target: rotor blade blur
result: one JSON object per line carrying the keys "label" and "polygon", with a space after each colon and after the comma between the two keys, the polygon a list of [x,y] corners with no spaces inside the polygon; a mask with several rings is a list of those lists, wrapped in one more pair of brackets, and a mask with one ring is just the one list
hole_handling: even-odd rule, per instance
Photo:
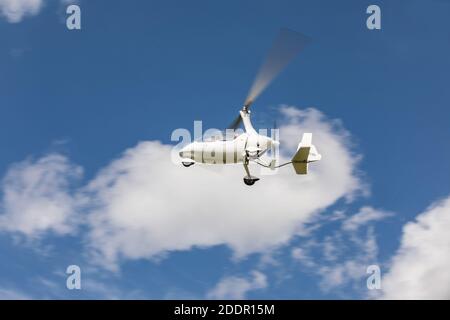
{"label": "rotor blade blur", "polygon": [[274,79],[302,50],[311,40],[309,37],[295,31],[284,28],[280,30],[280,31],[256,77],[250,90],[244,105],[250,105],[264,90]]}
{"label": "rotor blade blur", "polygon": [[236,119],[235,117],[235,119],[228,127],[228,129],[231,129],[236,130],[238,128],[242,121],[242,118],[240,114],[239,115]]}

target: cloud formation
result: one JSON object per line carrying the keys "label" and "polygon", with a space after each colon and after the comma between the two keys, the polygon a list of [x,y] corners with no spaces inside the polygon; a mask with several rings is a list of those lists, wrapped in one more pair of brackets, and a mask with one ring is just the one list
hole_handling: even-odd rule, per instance
{"label": "cloud formation", "polygon": [[222,278],[212,290],[208,292],[207,299],[217,299],[221,300],[225,299],[238,300],[245,299],[248,292],[260,289],[266,288],[268,284],[266,276],[262,273],[255,270],[251,272],[251,273],[249,278],[233,276]]}
{"label": "cloud formation", "polygon": [[32,298],[31,297],[17,290],[8,288],[1,288],[0,286],[0,300],[29,300]]}
{"label": "cloud formation", "polygon": [[38,238],[48,232],[52,232],[59,235],[73,233],[79,222],[76,218],[76,201],[71,190],[72,183],[80,178],[82,171],[80,167],[70,163],[65,156],[54,154],[50,154],[36,161],[28,160],[11,166],[1,184],[1,189],[2,198],[0,204],[0,231],[19,233],[29,238]]}
{"label": "cloud formation", "polygon": [[[0,187],[0,231],[21,235],[29,239],[39,239],[50,233],[62,236],[84,230],[82,235],[93,261],[111,270],[117,270],[122,259],[156,258],[174,251],[225,245],[232,249],[237,258],[253,253],[265,253],[286,244],[306,230],[309,222],[314,223],[310,232],[314,232],[318,214],[342,198],[352,199],[356,193],[367,191],[357,172],[358,156],[354,154],[349,146],[350,137],[338,121],[328,120],[316,109],[301,110],[291,107],[282,107],[281,112],[285,120],[280,127],[284,157],[294,153],[303,132],[313,132],[313,141],[323,156],[323,160],[312,165],[309,176],[296,176],[291,167],[282,168],[276,175],[261,176],[262,180],[252,187],[245,186],[242,182],[244,171],[241,165],[224,166],[218,172],[200,164],[185,168],[171,161],[172,146],[155,141],[144,141],[129,149],[103,169],[82,187],[76,187],[82,175],[82,168],[61,154],[50,154],[37,160],[29,159],[11,166],[2,180]],[[382,281],[382,298],[397,299],[450,299],[450,277],[448,270],[450,263],[450,197],[435,204],[404,226],[401,245]],[[377,262],[378,249],[372,223],[393,215],[385,211],[366,206],[348,218],[342,210],[328,216],[329,222],[340,223],[340,227],[322,239],[316,239],[312,233],[306,245],[292,249],[292,257],[321,277],[320,287],[326,292],[365,278],[367,266]],[[254,270],[249,277],[230,276],[222,279],[207,295],[211,298],[242,298],[251,290],[267,287],[267,276]],[[13,291],[0,289],[1,296],[14,297]],[[256,174],[260,168],[253,166],[252,170]],[[320,257],[314,256],[313,252],[320,252]]]}
{"label": "cloud formation", "polygon": [[391,213],[370,207],[365,207],[361,208],[359,212],[348,219],[343,223],[342,228],[347,231],[355,231],[362,226],[366,225],[371,222],[381,220],[392,215]]}
{"label": "cloud formation", "polygon": [[389,271],[382,279],[383,298],[388,299],[450,299],[450,196],[430,207],[413,221],[406,224],[403,229],[403,233],[399,250],[393,258]]}
{"label": "cloud formation", "polygon": [[0,14],[5,17],[7,21],[13,23],[17,23],[21,21],[24,17],[38,14],[43,5],[43,0],[0,0]]}
{"label": "cloud formation", "polygon": [[[34,237],[52,231],[57,234],[66,234],[74,231],[78,223],[84,223],[87,231],[83,236],[94,261],[109,269],[116,270],[122,259],[156,258],[169,252],[222,245],[229,246],[237,258],[253,253],[265,252],[286,244],[300,231],[301,227],[318,213],[343,198],[349,199],[364,188],[356,171],[358,159],[349,146],[349,135],[338,122],[326,119],[322,113],[315,109],[300,110],[293,107],[283,107],[281,111],[284,121],[280,128],[282,153],[289,156],[293,155],[303,132],[313,132],[313,141],[323,156],[322,161],[311,165],[310,173],[306,176],[297,176],[291,166],[281,168],[276,175],[261,176],[262,180],[252,187],[245,186],[242,181],[244,170],[242,165],[229,165],[221,168],[219,172],[212,170],[210,166],[195,165],[189,169],[171,161],[172,145],[166,145],[156,141],[145,141],[125,151],[123,155],[101,170],[96,177],[77,190],[72,189],[73,181],[81,175],[81,169],[62,155],[51,155],[34,162],[27,161],[12,167],[4,180],[0,216],[0,230],[19,232],[26,236]],[[257,176],[260,168],[254,164],[250,169]]]}
{"label": "cloud formation", "polygon": [[[316,109],[299,110],[291,107],[284,107],[282,112],[287,122],[279,128],[282,141],[287,148],[284,152],[292,156],[303,132],[313,132],[313,140],[324,157],[321,162],[311,166],[310,175],[298,177],[290,166],[280,169],[276,175],[262,177],[261,181],[252,187],[245,186],[242,181],[244,170],[242,165],[230,165],[223,168],[219,174],[200,165],[185,168],[170,161],[171,146],[154,141],[140,143],[101,171],[85,190],[87,195],[96,206],[90,214],[89,223],[91,230],[89,236],[91,247],[107,265],[114,265],[119,258],[133,259],[154,257],[171,251],[188,250],[194,247],[209,247],[219,245],[228,245],[238,258],[251,253],[266,251],[289,242],[302,224],[307,221],[316,213],[335,203],[338,199],[351,196],[362,187],[355,173],[356,159],[348,147],[347,133],[335,123],[330,122]],[[259,169],[253,166],[254,173]]]}
{"label": "cloud formation", "polygon": [[366,292],[365,281],[361,281],[367,277],[367,267],[374,264],[378,264],[378,248],[376,237],[375,228],[373,222],[385,219],[393,214],[366,206],[358,210],[358,212],[347,217],[344,212],[339,211],[332,215],[326,217],[326,221],[322,223],[321,227],[333,225],[333,232],[330,234],[323,235],[320,228],[316,229],[313,233],[308,235],[308,240],[304,242],[302,246],[292,248],[291,255],[294,260],[299,262],[302,266],[320,277],[319,286],[323,292],[329,292],[334,289],[343,288],[349,285],[353,285],[353,288],[360,293]]}

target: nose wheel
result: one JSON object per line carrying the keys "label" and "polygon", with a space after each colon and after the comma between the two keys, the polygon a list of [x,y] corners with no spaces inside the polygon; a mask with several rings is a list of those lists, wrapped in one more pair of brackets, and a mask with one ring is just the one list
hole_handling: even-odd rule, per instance
{"label": "nose wheel", "polygon": [[189,167],[193,165],[195,163],[193,162],[182,162],[182,165],[185,167]]}

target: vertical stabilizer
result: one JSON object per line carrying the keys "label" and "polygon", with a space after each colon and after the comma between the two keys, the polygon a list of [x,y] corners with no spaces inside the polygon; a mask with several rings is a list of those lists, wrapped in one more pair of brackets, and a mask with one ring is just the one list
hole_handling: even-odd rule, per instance
{"label": "vertical stabilizer", "polygon": [[304,133],[301,141],[298,146],[297,153],[293,156],[292,161],[293,167],[297,174],[308,174],[308,163],[311,162],[317,161],[321,159],[321,155],[317,151],[314,145],[312,145],[312,133]]}

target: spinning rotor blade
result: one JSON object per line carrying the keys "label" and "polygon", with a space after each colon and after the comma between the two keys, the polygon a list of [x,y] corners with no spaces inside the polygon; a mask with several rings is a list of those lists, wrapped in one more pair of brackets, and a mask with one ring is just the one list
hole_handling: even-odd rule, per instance
{"label": "spinning rotor blade", "polygon": [[246,99],[244,106],[249,107],[254,101],[274,79],[312,39],[302,34],[292,30],[284,28],[282,28],[274,42],[268,54],[255,79]]}
{"label": "spinning rotor blade", "polygon": [[228,129],[231,129],[236,130],[240,125],[242,121],[242,120],[240,113],[228,127]]}

